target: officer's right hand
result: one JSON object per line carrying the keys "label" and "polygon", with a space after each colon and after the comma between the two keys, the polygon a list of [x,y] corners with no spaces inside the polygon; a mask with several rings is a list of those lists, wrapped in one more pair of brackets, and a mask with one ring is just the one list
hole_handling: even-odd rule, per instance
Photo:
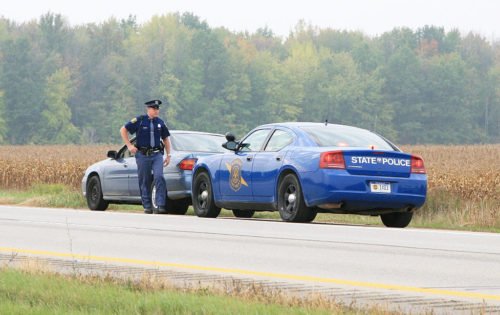
{"label": "officer's right hand", "polygon": [[127,145],[128,150],[133,154],[134,154],[138,151],[137,147],[136,147],[131,144],[129,145]]}

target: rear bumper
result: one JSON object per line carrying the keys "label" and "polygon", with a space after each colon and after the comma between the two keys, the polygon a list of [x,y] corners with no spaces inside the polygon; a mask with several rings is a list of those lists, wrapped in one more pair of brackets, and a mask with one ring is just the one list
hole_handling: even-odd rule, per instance
{"label": "rear bumper", "polygon": [[[341,205],[340,209],[346,212],[358,212],[381,211],[393,209],[414,208],[420,208],[424,203],[426,198],[427,188],[427,176],[424,174],[411,174],[409,178],[353,175],[344,170],[320,169],[317,171],[303,174],[301,181],[305,199],[307,205],[312,207],[327,204],[336,204]],[[391,189],[391,193],[373,193],[370,189],[370,182],[381,182],[390,183]]]}

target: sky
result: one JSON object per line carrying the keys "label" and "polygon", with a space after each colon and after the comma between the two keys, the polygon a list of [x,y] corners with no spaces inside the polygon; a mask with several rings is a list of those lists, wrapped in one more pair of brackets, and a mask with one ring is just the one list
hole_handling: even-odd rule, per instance
{"label": "sky", "polygon": [[444,27],[446,31],[457,29],[466,34],[471,30],[491,40],[500,38],[500,1],[496,0],[335,0],[164,0],[6,0],[0,0],[0,16],[20,23],[39,18],[43,14],[49,12],[62,14],[72,26],[92,22],[97,23],[105,21],[112,17],[120,19],[135,15],[139,24],[147,22],[152,16],[178,12],[192,12],[213,27],[223,27],[235,32],[246,31],[253,32],[259,28],[268,27],[275,35],[287,37],[300,20],[317,27],[360,31],[371,36],[377,36],[396,27],[408,27],[415,29],[427,25]]}

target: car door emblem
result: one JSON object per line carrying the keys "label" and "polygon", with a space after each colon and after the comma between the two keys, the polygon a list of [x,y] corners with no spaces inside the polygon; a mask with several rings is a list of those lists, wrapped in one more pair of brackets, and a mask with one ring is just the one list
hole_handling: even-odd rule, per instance
{"label": "car door emblem", "polygon": [[230,173],[230,179],[229,181],[231,189],[236,192],[236,191],[240,190],[242,184],[243,185],[248,187],[247,183],[241,175],[242,163],[241,159],[236,159],[231,162],[231,164],[226,163],[226,166]]}

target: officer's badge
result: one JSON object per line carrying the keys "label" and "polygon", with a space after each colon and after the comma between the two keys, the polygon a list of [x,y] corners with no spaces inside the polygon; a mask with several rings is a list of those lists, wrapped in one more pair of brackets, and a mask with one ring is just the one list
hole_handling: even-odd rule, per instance
{"label": "officer's badge", "polygon": [[236,191],[240,190],[242,184],[248,187],[247,183],[244,179],[241,174],[242,168],[242,163],[240,159],[236,159],[231,162],[231,164],[226,163],[226,166],[230,173],[229,183],[232,190],[236,192]]}
{"label": "officer's badge", "polygon": [[131,118],[131,123],[136,123],[137,122],[137,118],[133,118],[132,120]]}

